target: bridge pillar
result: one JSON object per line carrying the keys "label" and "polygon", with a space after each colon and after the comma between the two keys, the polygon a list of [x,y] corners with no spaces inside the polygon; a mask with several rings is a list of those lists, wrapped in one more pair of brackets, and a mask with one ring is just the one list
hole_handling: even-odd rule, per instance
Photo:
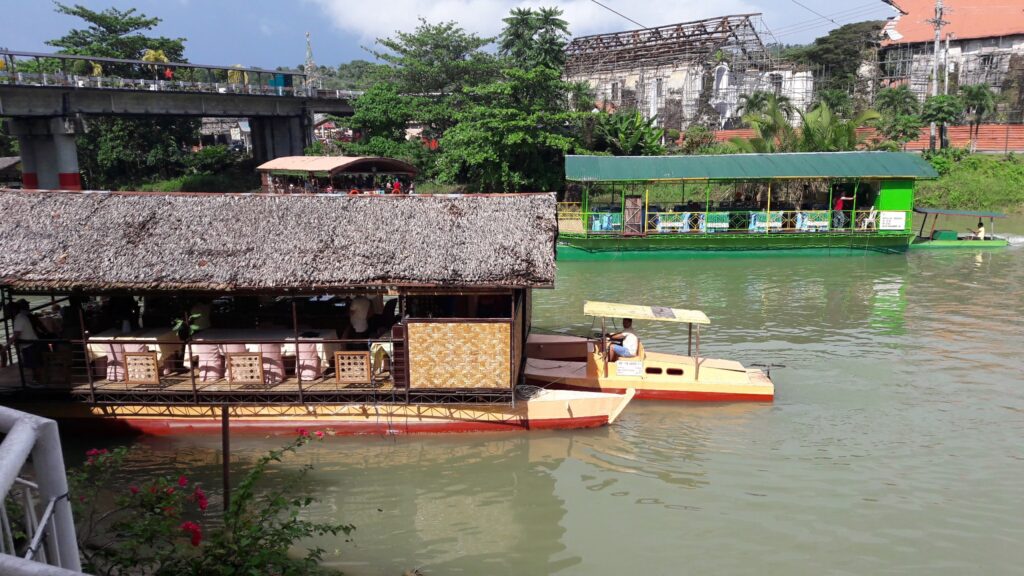
{"label": "bridge pillar", "polygon": [[252,134],[253,157],[258,164],[283,156],[300,156],[304,154],[304,149],[312,142],[312,123],[307,118],[299,116],[291,117],[255,117],[250,119]]}
{"label": "bridge pillar", "polygon": [[11,135],[18,137],[22,163],[22,184],[26,188],[81,190],[81,184],[75,139],[76,127],[75,121],[68,118],[58,117],[54,118],[14,118],[10,120]]}

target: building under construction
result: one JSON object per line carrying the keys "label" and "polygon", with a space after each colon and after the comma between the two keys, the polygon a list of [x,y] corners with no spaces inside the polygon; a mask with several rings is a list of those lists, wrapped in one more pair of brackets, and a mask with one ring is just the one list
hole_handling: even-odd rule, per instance
{"label": "building under construction", "polygon": [[812,71],[774,61],[763,40],[768,34],[759,14],[740,14],[650,28],[575,38],[567,47],[566,75],[569,80],[587,82],[594,90],[597,101],[603,109],[636,108],[649,117],[656,117],[662,127],[681,129],[695,123],[715,128],[726,128],[738,124],[743,94],[765,91],[787,96],[795,108],[806,109],[813,99],[814,77]]}
{"label": "building under construction", "polygon": [[[936,0],[884,0],[900,12],[885,27],[879,53],[878,73],[881,87],[908,86],[922,100],[934,92],[955,94],[959,86],[986,83],[1003,95],[1001,104],[1006,121],[1020,122],[1024,103],[1024,6],[1020,1],[966,0],[944,0],[938,15]],[[938,68],[939,74],[935,74],[935,33],[939,33]]]}

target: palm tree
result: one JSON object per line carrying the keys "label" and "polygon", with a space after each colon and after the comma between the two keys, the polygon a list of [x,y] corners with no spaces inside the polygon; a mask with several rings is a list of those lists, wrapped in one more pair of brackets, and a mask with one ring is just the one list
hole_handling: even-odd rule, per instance
{"label": "palm tree", "polygon": [[919,115],[921,106],[917,97],[914,93],[910,91],[909,86],[904,85],[896,88],[886,88],[880,91],[877,96],[875,102],[875,107],[879,112],[891,117]]}
{"label": "palm tree", "polygon": [[530,8],[513,8],[508,17],[503,19],[505,26],[499,38],[498,53],[509,58],[517,66],[524,67],[543,66],[560,70],[564,65],[565,59],[564,51],[569,33],[568,22],[561,18],[563,12],[557,8],[541,8],[535,11]]}
{"label": "palm tree", "polygon": [[823,102],[807,113],[801,113],[803,124],[801,131],[799,143],[799,150],[807,152],[827,152],[848,151],[857,149],[864,143],[866,136],[858,135],[857,128],[868,125],[881,119],[881,115],[873,110],[866,110],[852,119],[844,119],[841,115],[834,113],[827,103]]}
{"label": "palm tree", "polygon": [[[751,139],[733,138],[729,141],[742,152],[770,153],[796,151],[798,141],[795,130],[789,119],[791,108],[788,99],[780,98],[772,94],[768,94],[760,111],[750,111],[743,115],[742,122],[754,129],[755,137]],[[755,104],[761,107],[760,97],[755,92],[745,103],[749,110]]]}
{"label": "palm tree", "polygon": [[788,118],[792,117],[794,110],[791,101],[788,97],[774,94],[775,93],[764,91],[756,91],[750,94],[742,94],[739,98],[739,103],[736,113],[741,115],[762,113],[774,106],[778,108]]}
{"label": "palm tree", "polygon": [[976,152],[978,134],[980,130],[980,124],[996,107],[995,97],[989,85],[983,84],[965,85],[960,88],[961,98],[967,112],[970,116],[971,152]]}
{"label": "palm tree", "polygon": [[844,90],[832,88],[834,89],[824,89],[818,92],[816,96],[817,104],[826,104],[833,113],[841,116],[845,116],[851,112],[853,108],[853,104],[850,94]]}

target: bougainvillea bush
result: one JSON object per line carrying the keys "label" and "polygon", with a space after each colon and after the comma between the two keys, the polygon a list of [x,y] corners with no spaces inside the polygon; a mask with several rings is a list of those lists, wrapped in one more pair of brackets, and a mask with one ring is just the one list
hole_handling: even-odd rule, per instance
{"label": "bougainvillea bush", "polygon": [[[354,529],[353,525],[311,522],[303,518],[303,512],[316,502],[312,497],[294,495],[282,490],[262,490],[259,484],[269,466],[316,438],[322,440],[325,433],[300,430],[297,438],[287,445],[260,458],[239,484],[232,489],[229,510],[219,514],[209,508],[209,500],[203,488],[187,476],[159,477],[140,483],[127,483],[121,473],[128,449],[89,449],[82,467],[71,472],[69,478],[80,547],[86,571],[93,574],[114,576],[131,575],[300,575],[325,573],[319,565],[323,552],[320,548],[307,548],[302,556],[288,553],[308,538],[327,535],[347,537]],[[288,482],[289,487],[301,486],[299,482]],[[298,475],[308,473],[308,465]]]}

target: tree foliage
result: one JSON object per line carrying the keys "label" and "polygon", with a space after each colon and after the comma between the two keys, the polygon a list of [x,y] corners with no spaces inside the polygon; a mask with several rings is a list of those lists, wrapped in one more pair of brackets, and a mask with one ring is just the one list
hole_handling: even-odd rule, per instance
{"label": "tree foliage", "polygon": [[[188,145],[198,138],[198,120],[176,118],[143,119],[100,118],[89,120],[88,130],[76,137],[80,169],[87,188],[114,189],[178,175],[185,168]],[[46,42],[64,53],[139,60],[148,55],[150,61],[184,61],[184,40],[143,34],[158,25],[161,19],[140,14],[134,9],[120,10],[112,7],[98,12],[79,5],[70,6],[57,3],[57,12],[84,20],[85,27],[71,30],[63,37]]]}
{"label": "tree foliage", "polygon": [[921,106],[917,97],[906,84],[895,88],[887,88],[880,90],[876,98],[875,107],[882,115],[896,116],[903,116],[916,115],[920,113]]}
{"label": "tree foliage", "polygon": [[971,152],[975,151],[980,124],[996,109],[996,98],[989,84],[983,84],[965,85],[960,87],[960,94],[966,112],[970,119],[971,145]]}
{"label": "tree foliage", "polygon": [[565,64],[565,47],[568,41],[569,33],[567,21],[561,18],[562,12],[558,8],[542,8],[535,11],[529,8],[514,8],[508,17],[503,20],[505,27],[499,38],[499,53],[515,66],[543,66],[560,70]]}
{"label": "tree foliage", "polygon": [[566,102],[567,83],[561,80],[561,71],[551,68],[541,66],[528,69],[506,68],[500,80],[475,88],[472,92],[474,103],[459,115],[459,123],[447,132],[441,140],[440,177],[443,182],[464,183],[473,191],[496,191],[553,190],[562,186],[562,156],[576,146],[576,138],[567,129],[574,117]]}
{"label": "tree foliage", "polygon": [[632,156],[661,155],[665,153],[665,149],[662,143],[665,131],[657,126],[656,118],[646,119],[638,110],[623,110],[610,114],[603,115],[597,125],[597,130],[600,137],[601,145],[600,151],[605,151],[617,156]]}
{"label": "tree foliage", "polygon": [[863,61],[863,54],[877,45],[884,21],[865,21],[845,25],[830,31],[827,35],[816,39],[813,44],[799,49],[789,49],[786,55],[800,63],[816,66],[818,72],[820,88],[825,89],[837,89],[849,92],[855,89],[859,67]]}
{"label": "tree foliage", "polygon": [[173,39],[161,36],[156,37],[144,35],[141,31],[152,30],[161,22],[160,18],[146,16],[133,8],[122,10],[111,8],[100,11],[92,10],[78,4],[71,6],[56,2],[56,12],[83,20],[88,26],[84,28],[73,29],[61,38],[47,41],[47,45],[58,48],[60,53],[89,55],[102,57],[141,60],[148,50],[161,53],[170,61],[184,62],[184,38]]}

